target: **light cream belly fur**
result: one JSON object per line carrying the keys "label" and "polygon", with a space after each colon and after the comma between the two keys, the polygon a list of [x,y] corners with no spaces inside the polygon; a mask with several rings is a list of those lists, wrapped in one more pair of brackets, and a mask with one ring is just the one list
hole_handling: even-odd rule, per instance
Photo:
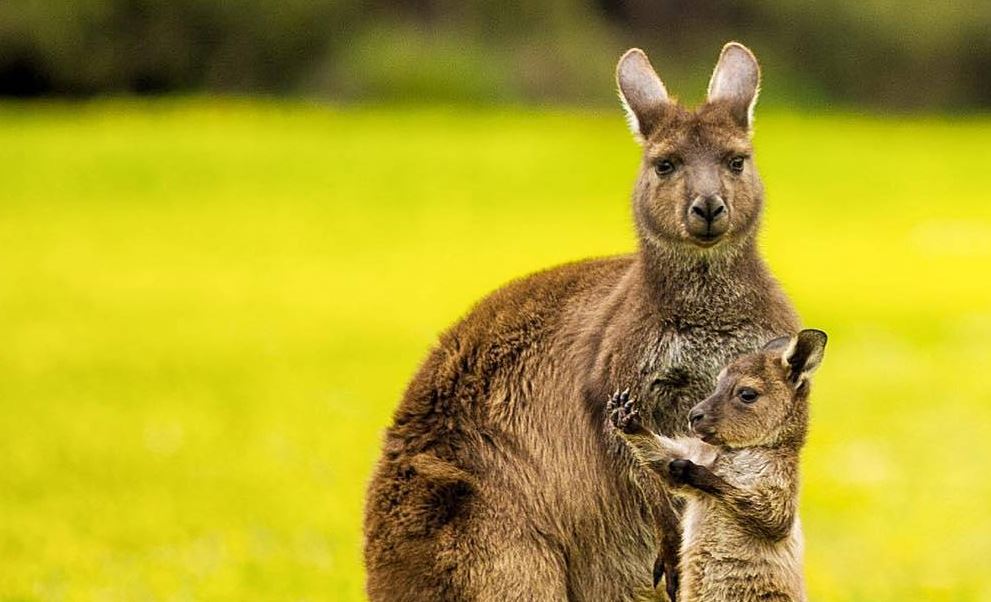
{"label": "light cream belly fur", "polygon": [[737,523],[711,500],[692,498],[687,500],[683,521],[683,535],[680,566],[681,578],[679,602],[759,601],[802,602],[806,601],[802,563],[804,543],[800,522],[797,517],[787,538],[778,542],[763,542],[744,532]]}

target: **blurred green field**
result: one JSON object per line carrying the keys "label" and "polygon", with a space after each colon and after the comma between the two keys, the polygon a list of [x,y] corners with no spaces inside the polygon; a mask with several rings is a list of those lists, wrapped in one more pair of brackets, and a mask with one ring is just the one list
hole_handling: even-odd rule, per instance
{"label": "blurred green field", "polygon": [[[363,600],[360,529],[363,490],[384,428],[403,387],[436,335],[482,295],[516,276],[574,258],[630,251],[634,245],[627,201],[639,156],[619,114],[544,110],[339,108],[262,102],[177,100],[148,103],[113,101],[76,105],[0,104],[0,598],[7,600]],[[803,505],[810,598],[830,601],[991,600],[991,378],[991,202],[988,167],[991,118],[902,118],[760,113],[757,156],[769,194],[762,245],[772,266],[810,325],[830,331],[832,341],[815,391],[812,436],[805,458]]]}

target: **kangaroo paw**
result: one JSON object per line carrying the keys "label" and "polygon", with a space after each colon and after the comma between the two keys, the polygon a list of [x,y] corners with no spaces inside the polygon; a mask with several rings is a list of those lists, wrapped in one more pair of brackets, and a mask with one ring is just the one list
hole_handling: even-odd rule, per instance
{"label": "kangaroo paw", "polygon": [[607,410],[611,424],[617,429],[627,434],[633,434],[643,431],[640,412],[636,405],[636,401],[630,396],[629,388],[614,394],[607,404]]}

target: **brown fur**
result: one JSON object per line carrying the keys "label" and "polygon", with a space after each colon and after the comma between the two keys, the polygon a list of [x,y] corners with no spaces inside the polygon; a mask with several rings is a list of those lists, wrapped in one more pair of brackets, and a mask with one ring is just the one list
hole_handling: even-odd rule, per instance
{"label": "brown fur", "polygon": [[[644,424],[663,434],[684,433],[688,409],[711,390],[718,369],[731,358],[754,349],[774,335],[796,331],[798,319],[757,254],[755,238],[762,202],[761,182],[751,161],[742,175],[725,170],[725,157],[749,148],[749,132],[733,117],[733,108],[714,101],[693,112],[668,103],[649,108],[660,117],[646,134],[644,157],[633,200],[640,245],[637,254],[566,265],[517,281],[493,293],[444,335],[411,382],[385,436],[383,454],[368,489],[365,520],[367,590],[371,600],[629,600],[639,595],[653,595],[652,569],[660,548],[667,547],[662,564],[673,574],[679,525],[656,479],[645,478],[620,440],[610,432],[603,403],[615,389],[632,386],[645,411]],[[718,241],[699,241],[685,227],[692,195],[721,193],[729,209],[730,226]],[[670,177],[660,178],[654,168],[658,152],[679,157],[680,169]]]}
{"label": "brown fur", "polygon": [[[715,393],[690,411],[689,418],[698,439],[661,437],[644,428],[634,401],[625,393],[614,397],[608,408],[612,424],[622,433],[641,465],[657,473],[668,486],[687,498],[680,569],[681,587],[678,598],[682,602],[760,602],[767,601],[796,602],[805,600],[802,560],[803,539],[797,513],[798,463],[808,424],[809,374],[817,367],[825,344],[825,335],[819,331],[803,331],[793,340],[807,345],[775,346],[733,361],[720,376]],[[744,393],[755,396],[752,401],[744,401]]]}

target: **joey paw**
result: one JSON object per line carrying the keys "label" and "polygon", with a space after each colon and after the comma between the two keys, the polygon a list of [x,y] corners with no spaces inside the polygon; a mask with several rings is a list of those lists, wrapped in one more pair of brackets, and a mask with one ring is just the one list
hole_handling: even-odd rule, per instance
{"label": "joey paw", "polygon": [[670,475],[673,480],[678,483],[686,483],[691,469],[694,465],[690,460],[684,459],[677,459],[669,462],[668,469]]}
{"label": "joey paw", "polygon": [[623,432],[628,434],[637,432],[643,428],[640,418],[640,414],[635,401],[630,395],[629,388],[614,394],[607,404],[607,412],[612,425]]}

